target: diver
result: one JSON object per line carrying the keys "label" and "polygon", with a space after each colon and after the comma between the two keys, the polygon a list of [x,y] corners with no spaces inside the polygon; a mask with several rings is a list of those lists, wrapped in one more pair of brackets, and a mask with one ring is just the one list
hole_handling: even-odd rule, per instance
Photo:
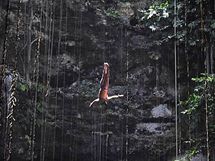
{"label": "diver", "polygon": [[108,96],[109,83],[109,79],[110,75],[109,65],[108,63],[104,63],[103,68],[103,72],[102,77],[100,83],[100,88],[98,96],[98,98],[91,102],[89,106],[90,107],[92,107],[95,103],[99,102],[104,103],[107,105],[108,101],[111,99],[123,97],[125,95],[118,95]]}

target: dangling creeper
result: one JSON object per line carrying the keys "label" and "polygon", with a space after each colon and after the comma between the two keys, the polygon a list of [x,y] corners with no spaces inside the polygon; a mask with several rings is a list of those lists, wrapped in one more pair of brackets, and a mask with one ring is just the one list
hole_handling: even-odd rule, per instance
{"label": "dangling creeper", "polygon": [[90,103],[89,107],[91,107],[95,104],[93,103],[100,102],[104,102],[106,105],[110,99],[119,98],[125,96],[123,95],[118,95],[108,96],[109,80],[110,72],[109,68],[109,64],[108,63],[104,63],[103,69],[103,73],[102,78],[100,82],[100,88],[98,96],[98,98],[94,100],[94,101]]}
{"label": "dangling creeper", "polygon": [[[2,89],[3,85],[2,87],[3,83],[4,71],[4,65],[0,65],[0,99],[4,99],[3,98],[3,87]],[[1,100],[1,101],[2,101],[3,100]]]}

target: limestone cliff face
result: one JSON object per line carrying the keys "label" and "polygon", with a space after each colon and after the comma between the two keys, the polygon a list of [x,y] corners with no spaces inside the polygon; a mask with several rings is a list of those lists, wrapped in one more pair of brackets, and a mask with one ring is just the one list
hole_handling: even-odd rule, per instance
{"label": "limestone cliff face", "polygon": [[[157,48],[152,41],[153,32],[144,28],[138,29],[134,17],[138,9],[146,8],[152,1],[118,1],[112,0],[104,1],[72,0],[54,1],[53,5],[50,0],[43,4],[42,22],[40,12],[40,0],[33,1],[33,15],[31,20],[29,16],[29,0],[21,1],[19,17],[17,15],[18,1],[13,0],[10,7],[7,41],[7,63],[12,69],[15,61],[15,46],[18,45],[18,71],[24,81],[28,70],[33,76],[33,66],[37,49],[37,40],[41,23],[41,39],[39,66],[39,82],[41,86],[46,86],[47,70],[50,74],[50,89],[48,102],[44,97],[44,92],[39,92],[41,97],[37,112],[37,121],[35,143],[35,159],[39,160],[41,152],[41,144],[44,149],[46,160],[60,160],[63,156],[63,161],[71,160],[84,161],[97,160],[122,161],[127,157],[133,161],[145,161],[170,160],[174,156],[175,146],[174,111],[173,72],[171,64],[171,50],[165,46]],[[14,138],[14,160],[29,160],[30,125],[31,121],[32,97],[24,92],[18,92],[19,103],[15,112],[16,116]],[[98,83],[101,76],[103,62],[108,62],[110,66],[110,94],[125,94],[124,98],[111,101],[106,108],[102,105],[89,109],[89,103],[96,98],[99,87]],[[31,49],[31,68],[27,70],[27,61],[29,32],[32,40]],[[4,32],[4,24],[5,6],[0,10],[1,33]],[[16,28],[17,20],[21,20],[18,31],[20,40],[16,40],[17,33]],[[32,23],[31,32],[28,27],[28,23]],[[1,48],[5,37],[1,36]]]}

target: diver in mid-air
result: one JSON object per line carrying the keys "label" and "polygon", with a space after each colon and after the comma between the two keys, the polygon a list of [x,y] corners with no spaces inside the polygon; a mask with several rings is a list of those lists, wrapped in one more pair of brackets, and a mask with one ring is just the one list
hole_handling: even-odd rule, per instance
{"label": "diver in mid-air", "polygon": [[102,77],[100,83],[100,88],[98,96],[98,98],[94,100],[94,101],[90,103],[89,107],[92,107],[95,103],[99,102],[107,104],[110,99],[123,97],[125,95],[118,95],[108,96],[109,80],[110,72],[109,68],[109,64],[108,63],[104,63],[103,68],[103,72]]}

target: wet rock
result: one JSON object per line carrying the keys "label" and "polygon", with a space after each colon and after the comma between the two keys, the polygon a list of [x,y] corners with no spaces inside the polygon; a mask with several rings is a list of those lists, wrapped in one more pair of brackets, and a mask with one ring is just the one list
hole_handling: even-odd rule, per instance
{"label": "wet rock", "polygon": [[189,160],[188,158],[187,156],[184,156],[180,158],[180,161],[188,161],[186,160],[197,161],[206,161],[207,160],[205,156],[201,153],[198,153],[198,154],[192,157],[189,157]]}
{"label": "wet rock", "polygon": [[164,135],[167,131],[168,133],[169,128],[167,127],[171,125],[172,124],[160,123],[141,123],[137,124],[136,128],[136,132],[139,133],[139,134],[144,132],[145,130],[147,136],[147,132],[149,134],[160,135]]}
{"label": "wet rock", "polygon": [[168,117],[172,116],[172,112],[168,109],[167,104],[161,104],[157,106],[152,109],[151,112],[152,116],[156,118],[163,117],[165,118]]}
{"label": "wet rock", "polygon": [[134,15],[134,12],[131,6],[131,3],[129,2],[122,3],[124,2],[119,2],[118,5],[118,11],[121,18],[124,24],[129,25],[130,23],[130,17]]}
{"label": "wet rock", "polygon": [[201,154],[198,154],[191,159],[191,161],[206,161],[207,160],[205,156],[204,155],[200,153]]}
{"label": "wet rock", "polygon": [[130,46],[131,47],[135,49],[148,49],[149,46],[148,45],[146,37],[141,35],[135,35],[130,38],[131,43],[129,44]]}

